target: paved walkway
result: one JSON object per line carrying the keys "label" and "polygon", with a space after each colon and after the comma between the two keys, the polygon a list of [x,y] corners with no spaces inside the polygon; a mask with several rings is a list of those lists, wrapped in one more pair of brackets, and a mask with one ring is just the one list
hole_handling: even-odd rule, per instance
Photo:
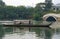
{"label": "paved walkway", "polygon": [[49,26],[52,28],[60,28],[60,22],[55,22],[51,25]]}

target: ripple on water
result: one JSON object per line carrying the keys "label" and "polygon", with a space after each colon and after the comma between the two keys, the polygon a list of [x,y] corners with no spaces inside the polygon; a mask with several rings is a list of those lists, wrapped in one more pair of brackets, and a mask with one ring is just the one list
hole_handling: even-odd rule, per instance
{"label": "ripple on water", "polygon": [[60,39],[60,33],[59,35],[55,34],[54,34],[52,39]]}
{"label": "ripple on water", "polygon": [[23,34],[25,35],[19,35],[22,33],[17,33],[11,34],[7,34],[2,38],[5,39],[38,39],[38,36],[37,38],[35,33],[28,32],[28,33]]}

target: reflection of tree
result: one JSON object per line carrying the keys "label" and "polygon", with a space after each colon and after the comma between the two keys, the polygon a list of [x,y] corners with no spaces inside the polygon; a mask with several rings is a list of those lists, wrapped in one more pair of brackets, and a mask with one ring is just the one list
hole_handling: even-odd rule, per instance
{"label": "reflection of tree", "polygon": [[2,39],[2,38],[4,35],[3,27],[4,26],[0,25],[0,39]]}
{"label": "reflection of tree", "polygon": [[60,34],[60,29],[58,28],[59,29],[55,29],[55,33]]}
{"label": "reflection of tree", "polygon": [[45,39],[51,39],[52,35],[52,31],[50,29],[46,29],[45,32]]}
{"label": "reflection of tree", "polygon": [[35,32],[36,33],[38,37],[44,37],[45,33],[44,31],[46,30],[43,28],[37,27],[32,28],[30,30],[31,32]]}
{"label": "reflection of tree", "polygon": [[9,27],[5,29],[5,31],[6,33],[13,32],[13,27]]}
{"label": "reflection of tree", "polygon": [[39,37],[41,37],[45,39],[52,39],[52,36],[54,31],[51,29],[45,29],[47,28],[43,29],[45,28],[35,27],[37,28],[31,28],[30,30],[31,32],[35,32],[38,36]]}
{"label": "reflection of tree", "polygon": [[34,32],[38,35],[36,36],[40,36],[40,27],[35,27],[37,28],[31,28],[30,31],[32,32]]}

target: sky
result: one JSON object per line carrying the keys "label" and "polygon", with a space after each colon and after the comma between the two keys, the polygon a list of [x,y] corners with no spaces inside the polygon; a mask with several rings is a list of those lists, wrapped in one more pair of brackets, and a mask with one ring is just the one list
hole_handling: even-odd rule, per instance
{"label": "sky", "polygon": [[[21,5],[26,6],[30,6],[35,7],[37,3],[40,3],[46,1],[44,0],[2,0],[4,1],[6,5],[17,6],[23,6]],[[58,0],[53,0],[54,5],[55,4],[60,3],[60,1]]]}

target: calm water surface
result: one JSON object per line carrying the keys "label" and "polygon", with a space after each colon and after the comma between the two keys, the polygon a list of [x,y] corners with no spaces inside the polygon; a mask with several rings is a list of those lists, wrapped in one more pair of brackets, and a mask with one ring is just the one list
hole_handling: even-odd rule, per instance
{"label": "calm water surface", "polygon": [[30,27],[22,27],[24,28],[20,27],[0,27],[0,39],[60,39],[60,29],[58,28],[54,29],[48,28],[34,27],[30,28],[32,27],[28,28]]}

